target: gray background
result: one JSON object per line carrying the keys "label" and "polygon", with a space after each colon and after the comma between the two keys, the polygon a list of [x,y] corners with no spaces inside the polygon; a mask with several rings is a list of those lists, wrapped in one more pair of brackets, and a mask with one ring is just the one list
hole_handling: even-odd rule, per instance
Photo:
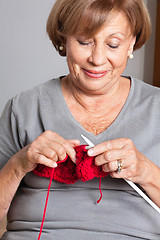
{"label": "gray background", "polygon": [[[53,47],[47,36],[45,28],[48,15],[55,1],[51,0],[0,0],[0,115],[8,99],[22,91],[48,80],[68,73],[66,61],[65,57],[60,57]],[[153,78],[154,49],[155,35],[156,7],[156,0],[145,0],[151,15],[152,21],[152,27],[153,29],[151,38],[147,45],[134,53],[134,59],[129,61],[125,73],[138,78],[148,83],[152,84]]]}

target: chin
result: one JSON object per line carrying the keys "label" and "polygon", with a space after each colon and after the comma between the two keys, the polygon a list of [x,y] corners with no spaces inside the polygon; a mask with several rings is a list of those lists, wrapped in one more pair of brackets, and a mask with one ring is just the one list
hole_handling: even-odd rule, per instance
{"label": "chin", "polygon": [[95,82],[95,79],[93,82],[89,81],[91,82],[86,82],[82,84],[81,85],[81,89],[85,92],[92,94],[102,94],[104,93],[106,88],[106,84],[103,84],[99,82]]}

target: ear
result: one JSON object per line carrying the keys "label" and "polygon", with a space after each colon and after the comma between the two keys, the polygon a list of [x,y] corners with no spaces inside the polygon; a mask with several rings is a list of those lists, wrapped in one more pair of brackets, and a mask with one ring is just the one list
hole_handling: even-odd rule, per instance
{"label": "ear", "polygon": [[133,53],[134,46],[136,41],[136,37],[134,37],[132,36],[130,40],[130,43],[128,51],[128,56]]}

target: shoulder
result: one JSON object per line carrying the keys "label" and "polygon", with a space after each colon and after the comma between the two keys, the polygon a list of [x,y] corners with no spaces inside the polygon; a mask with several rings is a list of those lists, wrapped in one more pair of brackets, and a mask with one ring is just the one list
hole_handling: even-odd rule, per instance
{"label": "shoulder", "polygon": [[131,87],[132,91],[132,104],[135,106],[141,106],[150,108],[153,107],[157,107],[160,103],[160,88],[153,86],[142,81],[134,78],[132,78],[132,84],[133,86]]}
{"label": "shoulder", "polygon": [[159,128],[160,110],[160,88],[156,87],[153,86],[143,82],[143,81],[136,79],[132,78],[132,85],[131,90],[132,92],[130,100],[130,109],[135,116],[137,116],[140,121],[144,122],[144,120],[148,119],[148,122],[150,118],[150,121],[151,125],[153,125],[153,120],[156,127],[158,126]]}
{"label": "shoulder", "polygon": [[55,95],[57,91],[60,87],[60,78],[55,78],[57,79],[53,79],[46,82],[37,86],[22,92],[14,97],[13,96],[12,103],[12,110],[15,114],[18,112],[24,113],[26,110],[33,111],[42,103],[45,104],[45,102],[48,102],[48,98],[49,99]]}
{"label": "shoulder", "polygon": [[159,99],[160,95],[160,88],[153,86],[142,81],[138,79],[134,78],[132,78],[132,82],[134,86],[134,90],[136,92],[134,93],[141,94],[141,97],[152,97],[156,98],[158,97]]}

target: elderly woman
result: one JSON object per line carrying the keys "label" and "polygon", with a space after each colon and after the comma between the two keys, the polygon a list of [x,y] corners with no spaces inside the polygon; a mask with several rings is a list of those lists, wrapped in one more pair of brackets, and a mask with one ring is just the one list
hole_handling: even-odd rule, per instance
{"label": "elderly woman", "polygon": [[42,235],[42,239],[52,240],[89,239],[99,240],[106,239],[135,239],[160,239],[160,215],[122,179],[132,180],[160,207],[160,123],[160,90],[131,77],[121,76],[127,64],[128,57],[132,57],[132,52],[144,45],[150,34],[150,22],[147,10],[142,0],[57,0],[50,14],[47,24],[47,31],[53,44],[62,56],[66,56],[70,74],[47,82],[31,90],[22,93],[10,100],[5,108],[0,121],[0,220],[8,214],[8,221],[7,232],[3,235],[2,240],[18,240],[37,239],[40,227],[48,185],[48,178],[37,176],[33,171],[38,164],[55,169],[60,161],[65,159],[67,154],[75,166],[76,162],[76,152],[75,147],[85,143],[81,137],[81,133],[89,138],[96,146],[88,151],[87,155],[95,158],[95,166],[101,167],[104,173],[111,173],[102,179],[103,198],[100,204],[95,204],[99,191],[99,178],[94,178],[89,181],[77,181],[73,184],[66,184],[53,180],[51,188],[47,212]]}

